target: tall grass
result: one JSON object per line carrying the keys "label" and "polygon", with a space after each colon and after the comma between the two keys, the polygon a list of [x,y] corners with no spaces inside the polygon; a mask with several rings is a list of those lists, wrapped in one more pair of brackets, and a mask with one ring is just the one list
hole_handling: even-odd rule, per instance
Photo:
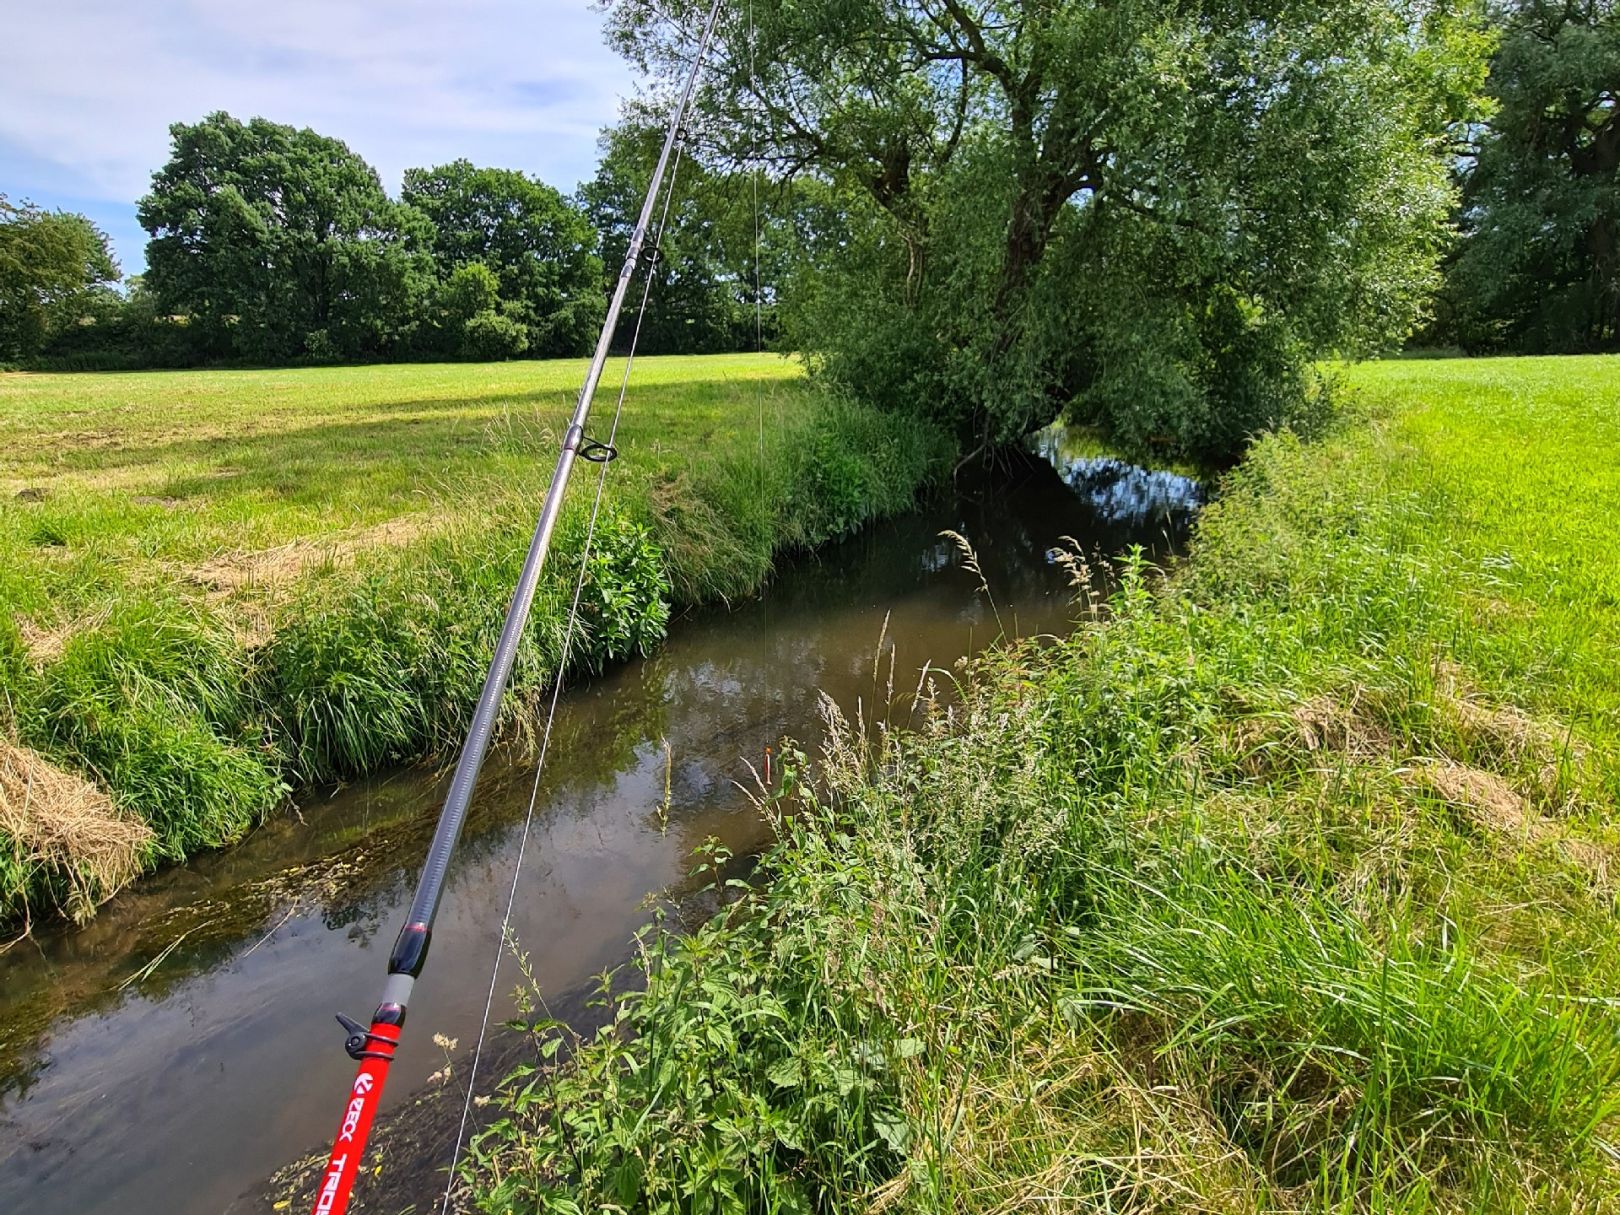
{"label": "tall grass", "polygon": [[752,593],[768,576],[774,559],[781,554],[804,551],[856,530],[870,520],[890,517],[911,507],[921,486],[941,475],[953,453],[947,438],[934,427],[905,415],[881,412],[837,397],[827,397],[811,408],[781,418],[758,443],[743,442],[672,472],[653,485],[650,498],[659,545],[668,553],[676,600],[684,605]]}
{"label": "tall grass", "polygon": [[155,831],[154,859],[177,860],[202,848],[217,847],[239,837],[285,793],[250,681],[248,656],[221,620],[170,599],[155,597],[122,604],[97,627],[69,639],[60,658],[23,684],[25,710],[21,715],[24,735],[42,742],[54,757],[70,762],[116,793],[119,804],[143,818]]}
{"label": "tall grass", "polygon": [[[1105,619],[1056,644],[1013,643],[966,673],[950,708],[924,692],[917,729],[870,732],[834,716],[823,754],[795,757],[773,801],[781,836],[748,887],[723,887],[733,903],[692,935],[648,932],[634,989],[611,995],[609,1026],[584,1042],[548,1021],[533,1026],[537,1058],[510,1081],[503,1119],[479,1142],[471,1175],[483,1210],[664,1212],[900,1210],[1597,1211],[1620,1203],[1614,1148],[1620,1092],[1612,803],[1620,722],[1553,711],[1616,693],[1609,639],[1574,626],[1541,632],[1539,604],[1603,618],[1604,557],[1572,546],[1588,507],[1547,503],[1533,528],[1494,506],[1563,453],[1534,377],[1492,413],[1445,395],[1397,409],[1370,397],[1362,423],[1315,447],[1281,436],[1263,441],[1202,520],[1193,560],[1168,584],[1132,562]],[[1575,495],[1613,496],[1615,475],[1593,460]],[[1620,433],[1606,423],[1582,428],[1582,442],[1615,450]],[[1440,436],[1462,423],[1478,448],[1458,454]],[[1504,556],[1530,575],[1501,579]]]}
{"label": "tall grass", "polygon": [[[531,536],[526,524],[514,509],[489,529],[460,526],[413,549],[410,561],[376,559],[357,579],[340,574],[308,581],[263,652],[265,699],[276,715],[276,733],[289,746],[297,778],[306,782],[349,777],[443,751],[459,744],[478,694]],[[668,618],[668,581],[662,557],[645,528],[610,510],[598,523],[573,652],[575,670],[590,670],[654,646],[662,638]],[[556,671],[587,521],[582,509],[565,513],[516,663],[505,710],[508,725],[526,720]]]}

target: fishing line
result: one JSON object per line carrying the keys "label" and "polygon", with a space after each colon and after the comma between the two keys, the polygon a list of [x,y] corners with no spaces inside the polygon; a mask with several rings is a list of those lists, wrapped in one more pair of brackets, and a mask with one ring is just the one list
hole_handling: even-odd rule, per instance
{"label": "fishing line", "polygon": [[[759,190],[760,154],[761,148],[758,107],[750,107],[752,158],[751,168],[753,235],[754,305],[756,328],[756,354],[763,354],[761,276],[761,236]],[[766,478],[765,444],[764,388],[756,372],[755,382],[758,405],[758,448],[762,501]],[[749,80],[757,87],[757,30],[755,24],[753,0],[748,0],[749,46]]]}
{"label": "fishing line", "polygon": [[[611,460],[601,462],[574,588],[563,645],[548,710],[502,922],[478,1036],[469,1071],[466,1091],[440,1212],[449,1212],[456,1178],[456,1168],[464,1143],[501,965],[505,955],[513,912],[553,727],[576,630],[579,606],[593,548],[595,531]],[[619,429],[633,365],[659,258],[653,257],[645,269],[643,293],[636,310],[636,318],[605,447],[612,449]],[[661,248],[685,150],[685,138],[677,144],[652,248],[655,253]],[[550,1016],[542,993],[536,993],[543,1010]]]}

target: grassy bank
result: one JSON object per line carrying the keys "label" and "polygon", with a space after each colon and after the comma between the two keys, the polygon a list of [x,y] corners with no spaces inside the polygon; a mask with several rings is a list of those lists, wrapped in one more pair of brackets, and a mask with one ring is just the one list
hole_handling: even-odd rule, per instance
{"label": "grassy bank", "polygon": [[[0,776],[0,923],[55,905],[82,915],[136,871],[236,839],[295,788],[440,753],[460,742],[585,365],[572,362],[149,374],[0,376]],[[577,665],[588,670],[657,643],[672,607],[750,592],[766,575],[776,552],[815,544],[906,505],[948,454],[933,433],[819,395],[774,355],[638,360],[584,596]],[[554,668],[596,471],[586,464],[572,489],[510,697],[508,728],[525,724]],[[121,841],[115,853],[85,848],[101,838]]]}
{"label": "grassy bank", "polygon": [[1061,642],[1014,644],[966,674],[955,711],[898,701],[881,743],[846,723],[822,754],[789,768],[782,841],[731,910],[688,937],[648,937],[645,990],[622,997],[611,1032],[572,1046],[550,1025],[536,1029],[539,1069],[513,1079],[506,1118],[478,1144],[475,1179],[488,1211],[920,1211],[1091,1210],[1594,1211],[1620,1208],[1614,1136],[1620,1111],[1616,794],[1620,792],[1620,571],[1608,534],[1620,507],[1620,360],[1387,363],[1347,373],[1362,416],[1319,444],[1264,439],[1203,518],[1193,559],[1170,581],[1132,570],[1106,619]]}

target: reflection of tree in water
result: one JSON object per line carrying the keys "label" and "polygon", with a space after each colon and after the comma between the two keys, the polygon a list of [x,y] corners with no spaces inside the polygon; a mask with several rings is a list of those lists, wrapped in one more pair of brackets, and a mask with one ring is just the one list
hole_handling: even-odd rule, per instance
{"label": "reflection of tree in water", "polygon": [[1178,530],[1184,532],[1194,513],[1203,502],[1203,492],[1197,481],[1169,472],[1148,470],[1111,457],[1067,459],[1058,471],[1068,486],[1083,497],[1100,518],[1114,525],[1125,524],[1145,528],[1168,520]]}

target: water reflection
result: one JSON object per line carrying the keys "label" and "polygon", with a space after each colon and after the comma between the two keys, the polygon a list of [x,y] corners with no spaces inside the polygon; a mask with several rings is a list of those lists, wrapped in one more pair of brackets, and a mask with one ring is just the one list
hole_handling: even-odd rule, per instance
{"label": "water reflection", "polygon": [[1033,436],[1032,447],[1056,472],[1064,483],[1087,502],[1100,520],[1113,527],[1139,532],[1159,520],[1170,535],[1184,535],[1205,498],[1201,484],[1192,478],[1166,470],[1151,470],[1113,457],[1072,450],[1068,433],[1061,427],[1051,427]]}

